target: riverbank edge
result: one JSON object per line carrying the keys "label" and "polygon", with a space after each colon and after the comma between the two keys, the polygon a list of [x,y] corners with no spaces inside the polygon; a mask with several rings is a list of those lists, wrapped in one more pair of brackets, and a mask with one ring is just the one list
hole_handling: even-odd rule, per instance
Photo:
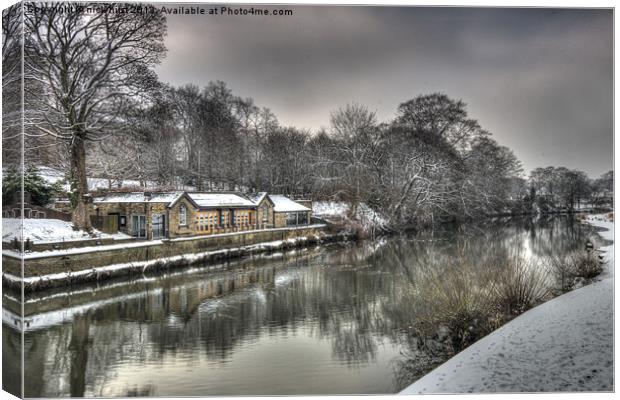
{"label": "riverbank edge", "polygon": [[24,277],[23,279],[19,276],[5,272],[2,275],[2,284],[10,289],[21,289],[23,284],[24,292],[30,292],[71,285],[90,282],[96,282],[124,276],[130,276],[136,274],[142,275],[148,272],[164,271],[183,268],[202,263],[210,264],[216,262],[249,256],[262,253],[270,253],[285,250],[336,242],[344,242],[357,239],[350,236],[338,233],[332,234],[321,231],[314,235],[300,236],[279,240],[256,243],[248,245],[200,252],[192,252],[166,257],[161,257],[149,260],[120,263],[72,271]]}
{"label": "riverbank edge", "polygon": [[[605,268],[599,279],[590,284],[563,294],[547,301],[531,309],[511,320],[459,353],[449,359],[398,393],[400,395],[436,394],[491,393],[522,392],[536,392],[529,387],[511,387],[505,383],[498,385],[504,388],[492,392],[484,389],[488,389],[488,375],[490,370],[497,375],[503,375],[516,385],[530,383],[526,380],[521,380],[516,376],[519,372],[523,373],[529,360],[534,365],[541,369],[540,360],[541,354],[536,352],[529,352],[527,361],[521,358],[515,361],[519,364],[519,368],[514,366],[511,368],[504,365],[504,371],[492,367],[488,351],[494,348],[493,358],[505,360],[509,360],[511,356],[505,347],[500,347],[503,352],[499,352],[500,344],[504,342],[506,332],[535,315],[540,323],[544,317],[546,323],[554,323],[548,316],[536,315],[545,309],[553,306],[565,300],[581,297],[586,297],[586,293],[593,290],[597,284],[611,282],[611,305],[613,310],[613,276],[615,239],[614,234],[614,222],[609,226],[598,223],[596,219],[597,215],[591,215],[592,219],[584,219],[583,222],[603,230],[596,233],[603,239],[612,243],[598,249],[607,255],[605,262]],[[531,371],[533,375],[549,376],[550,370]],[[568,358],[568,352],[564,346],[562,350]],[[610,367],[613,382],[613,361]],[[461,382],[467,380],[467,386]],[[588,304],[587,300],[579,303]],[[547,388],[546,390],[559,391]]]}

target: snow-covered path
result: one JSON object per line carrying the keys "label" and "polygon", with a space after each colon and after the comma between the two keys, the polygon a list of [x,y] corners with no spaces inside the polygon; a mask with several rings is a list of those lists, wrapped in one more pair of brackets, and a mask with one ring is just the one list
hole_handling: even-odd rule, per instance
{"label": "snow-covered path", "polygon": [[[592,391],[613,391],[613,385],[613,244],[600,249],[605,252],[606,267],[600,281],[565,294],[530,310],[474,344],[405,389],[401,394],[487,392]],[[613,241],[613,223],[591,217],[587,222],[609,230],[600,233],[603,238]]]}

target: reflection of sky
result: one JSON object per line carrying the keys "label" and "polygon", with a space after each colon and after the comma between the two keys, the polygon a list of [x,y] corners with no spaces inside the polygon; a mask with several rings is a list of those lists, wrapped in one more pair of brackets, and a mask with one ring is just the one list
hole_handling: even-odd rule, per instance
{"label": "reflection of sky", "polygon": [[[241,344],[225,362],[211,360],[203,354],[189,362],[180,361],[174,354],[167,354],[162,361],[159,368],[145,368],[141,363],[127,363],[119,367],[115,379],[107,384],[103,395],[113,396],[118,394],[117,390],[133,386],[155,385],[158,389],[157,395],[194,395],[198,393],[214,395],[317,393],[351,393],[352,388],[360,388],[357,393],[371,393],[385,389],[392,379],[389,364],[392,359],[399,356],[399,346],[384,343],[375,363],[367,364],[359,364],[353,369],[334,361],[332,350],[329,341],[319,340],[306,328],[301,327],[292,332],[264,332],[259,341],[248,344]],[[292,380],[291,368],[296,369]]]}
{"label": "reflection of sky", "polygon": [[523,241],[522,239],[522,252],[523,256],[527,259],[533,259],[533,252],[531,248],[531,244],[529,239],[525,236]]}

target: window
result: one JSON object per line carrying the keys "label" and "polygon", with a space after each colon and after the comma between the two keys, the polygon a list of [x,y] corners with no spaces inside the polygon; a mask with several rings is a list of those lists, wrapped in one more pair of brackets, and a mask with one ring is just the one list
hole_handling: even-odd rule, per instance
{"label": "window", "polygon": [[291,213],[287,213],[287,220],[286,224],[289,225],[297,225],[297,213],[293,212],[289,212]]}
{"label": "window", "polygon": [[131,218],[132,226],[131,225],[132,231],[132,235],[139,238],[146,238],[146,219],[145,215],[132,214]]}
{"label": "window", "polygon": [[299,212],[297,218],[298,225],[299,224],[308,224],[308,220],[307,216],[308,216],[306,212]]}
{"label": "window", "polygon": [[152,236],[155,240],[157,238],[161,238],[165,237],[165,215],[163,214],[153,214],[152,217]]}
{"label": "window", "polygon": [[181,204],[179,208],[179,225],[187,225],[187,210],[185,205],[183,204]]}

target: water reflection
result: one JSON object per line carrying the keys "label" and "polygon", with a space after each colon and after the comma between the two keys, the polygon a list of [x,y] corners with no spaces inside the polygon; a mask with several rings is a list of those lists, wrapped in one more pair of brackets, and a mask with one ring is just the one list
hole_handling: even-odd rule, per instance
{"label": "water reflection", "polygon": [[[25,307],[27,327],[25,335],[26,397],[89,396],[365,393],[395,393],[404,384],[396,368],[409,339],[407,328],[415,317],[409,304],[401,304],[402,294],[431,271],[449,274],[455,258],[467,259],[472,267],[489,252],[522,252],[535,259],[582,247],[591,231],[568,218],[495,220],[482,224],[447,228],[414,237],[396,237],[358,244],[340,245],[294,252],[276,257],[251,259],[164,275],[34,294],[28,298]],[[8,364],[19,355],[19,333],[6,322],[3,326],[4,363]],[[3,368],[4,382],[18,382],[11,369]],[[5,298],[5,311],[16,313],[19,305]]]}

